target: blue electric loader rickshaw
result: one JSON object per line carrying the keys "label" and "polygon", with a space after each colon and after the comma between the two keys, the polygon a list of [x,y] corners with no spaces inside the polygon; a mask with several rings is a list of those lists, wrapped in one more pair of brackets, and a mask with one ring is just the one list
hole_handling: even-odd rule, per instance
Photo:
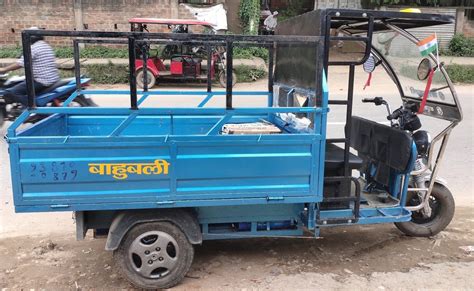
{"label": "blue electric loader rickshaw", "polygon": [[[78,238],[83,240],[88,230],[107,235],[106,250],[113,251],[118,267],[129,281],[139,288],[167,288],[179,284],[192,264],[195,245],[207,240],[306,236],[317,237],[325,227],[385,223],[395,223],[400,230],[411,236],[432,236],[443,230],[453,218],[454,201],[450,191],[437,175],[451,130],[463,119],[456,93],[443,65],[432,54],[422,59],[417,52],[418,39],[410,33],[411,29],[453,23],[451,16],[397,12],[329,9],[310,12],[281,23],[275,36],[259,36],[147,33],[131,32],[24,31],[22,36],[29,96],[29,108],[9,127],[6,139],[9,144],[14,201],[16,212],[74,211]],[[130,97],[130,108],[103,107],[87,108],[55,107],[36,107],[32,81],[30,40],[33,35],[73,38],[75,61],[79,65],[80,42],[126,44],[129,49],[130,90],[88,90],[88,94],[124,94]],[[227,85],[225,91],[214,91],[210,77],[205,91],[137,90],[135,71],[136,51],[145,50],[151,44],[190,43],[209,46],[225,46],[227,53]],[[383,97],[370,96],[362,101],[387,107],[390,125],[352,115],[354,79],[356,65],[370,73],[384,69],[399,90],[402,107],[392,111]],[[239,46],[262,46],[268,49],[268,87],[262,91],[232,91],[233,48]],[[344,100],[334,99],[328,89],[325,74],[334,66],[347,67],[349,75],[347,96]],[[334,106],[346,106],[345,137],[327,138],[327,120]],[[143,107],[150,98],[191,96],[200,97],[200,101],[185,107]],[[420,116],[447,121],[447,127],[432,138],[421,126]],[[265,107],[236,107],[233,101],[235,97],[265,99]],[[23,131],[18,128],[32,114],[52,115]],[[221,100],[222,107],[209,107],[210,99]],[[79,86],[69,100],[81,95]],[[80,78],[80,67],[76,65],[76,78]]]}

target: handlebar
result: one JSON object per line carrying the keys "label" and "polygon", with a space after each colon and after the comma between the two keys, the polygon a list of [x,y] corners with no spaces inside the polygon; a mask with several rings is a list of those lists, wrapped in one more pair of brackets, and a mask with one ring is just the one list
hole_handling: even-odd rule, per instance
{"label": "handlebar", "polygon": [[388,118],[394,113],[391,113],[391,110],[389,104],[382,98],[384,97],[375,97],[373,98],[366,98],[362,99],[362,102],[365,103],[373,103],[377,106],[381,105],[385,105],[388,114],[387,119],[390,120],[392,125],[393,125],[392,119],[396,119],[399,117],[395,118]]}
{"label": "handlebar", "polygon": [[372,98],[366,98],[362,99],[362,102],[365,103],[373,103],[377,106],[384,104],[388,104],[387,103],[383,98],[384,97],[376,97]]}
{"label": "handlebar", "polygon": [[390,114],[387,117],[388,120],[395,120],[399,118],[403,113],[403,108],[401,107],[395,110]]}

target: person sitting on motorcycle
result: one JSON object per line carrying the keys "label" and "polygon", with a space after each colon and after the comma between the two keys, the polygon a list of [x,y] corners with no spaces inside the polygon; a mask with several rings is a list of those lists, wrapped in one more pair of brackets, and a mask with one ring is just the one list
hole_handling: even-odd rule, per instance
{"label": "person sitting on motorcycle", "polygon": [[[51,46],[45,42],[42,36],[31,36],[31,53],[32,67],[34,82],[34,89],[36,94],[57,82],[60,78],[58,69],[55,62],[55,55]],[[4,98],[7,100],[10,99],[8,103],[20,103],[26,106],[27,104],[27,91],[26,80],[12,87],[5,90]],[[24,58],[22,55],[15,64],[14,63],[4,68],[0,68],[0,75],[24,67]],[[30,28],[30,30],[39,29],[36,27]]]}

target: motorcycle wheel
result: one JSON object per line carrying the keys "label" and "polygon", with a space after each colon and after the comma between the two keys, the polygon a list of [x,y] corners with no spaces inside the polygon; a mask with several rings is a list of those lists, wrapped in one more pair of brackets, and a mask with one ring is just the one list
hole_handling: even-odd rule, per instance
{"label": "motorcycle wheel", "polygon": [[[227,80],[225,71],[221,71],[220,73],[219,71],[219,77],[218,75],[219,80],[219,84],[224,88],[226,88],[226,84]],[[234,87],[237,82],[237,77],[234,71],[232,74],[232,87]]]}
{"label": "motorcycle wheel", "polygon": [[[141,69],[137,71],[136,76],[136,83],[139,88],[143,89],[144,87],[144,74],[143,69]],[[147,77],[148,89],[150,89],[154,86],[156,82],[156,78],[150,70],[147,70]]]}
{"label": "motorcycle wheel", "polygon": [[[424,217],[420,211],[414,211],[412,214],[412,220],[408,222],[395,223],[397,228],[408,236],[421,237],[428,237],[436,235],[447,227],[453,218],[455,209],[455,203],[452,194],[449,189],[439,183],[435,183],[431,194],[429,200],[432,212],[430,217]],[[415,193],[411,193],[407,198],[407,206],[413,206],[420,204],[419,198]]]}
{"label": "motorcycle wheel", "polygon": [[83,95],[79,95],[79,96],[75,98],[75,100],[69,105],[72,107],[95,107],[99,106],[92,100],[93,99],[87,98]]}
{"label": "motorcycle wheel", "polygon": [[5,108],[0,108],[0,128],[2,127],[5,122],[6,113],[5,112]]}

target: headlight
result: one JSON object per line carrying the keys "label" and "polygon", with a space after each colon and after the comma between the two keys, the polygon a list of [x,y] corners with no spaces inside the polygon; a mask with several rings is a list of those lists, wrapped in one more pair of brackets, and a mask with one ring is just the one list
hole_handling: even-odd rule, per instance
{"label": "headlight", "polygon": [[428,132],[423,130],[421,130],[414,133],[413,136],[417,149],[419,155],[426,155],[428,152],[430,146],[431,140],[431,138]]}

